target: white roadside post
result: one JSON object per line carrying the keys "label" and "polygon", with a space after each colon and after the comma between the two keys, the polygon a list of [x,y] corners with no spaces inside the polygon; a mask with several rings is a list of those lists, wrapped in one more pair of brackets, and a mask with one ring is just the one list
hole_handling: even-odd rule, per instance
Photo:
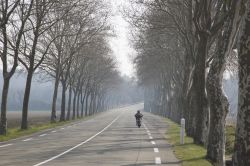
{"label": "white roadside post", "polygon": [[185,130],[185,120],[183,117],[181,120],[181,124],[180,137],[180,144],[184,144]]}

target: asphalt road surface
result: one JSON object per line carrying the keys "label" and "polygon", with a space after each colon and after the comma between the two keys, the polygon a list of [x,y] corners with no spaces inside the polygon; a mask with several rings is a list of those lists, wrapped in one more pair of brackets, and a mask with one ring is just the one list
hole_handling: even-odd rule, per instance
{"label": "asphalt road surface", "polygon": [[88,120],[83,121],[39,133],[29,136],[7,142],[0,143],[0,166],[38,166],[42,165],[47,166],[101,166],[146,166],[159,165],[178,166],[179,164],[172,151],[170,146],[166,141],[164,136],[167,126],[162,118],[143,112],[144,116],[143,125],[140,129],[135,126],[134,115],[138,109],[142,108],[143,104],[138,104],[130,106],[112,110],[98,115]]}

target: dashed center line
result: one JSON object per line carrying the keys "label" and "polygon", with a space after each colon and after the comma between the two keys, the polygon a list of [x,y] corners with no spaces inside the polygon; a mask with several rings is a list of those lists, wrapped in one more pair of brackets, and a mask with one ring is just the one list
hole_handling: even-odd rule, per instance
{"label": "dashed center line", "polygon": [[14,144],[4,144],[6,145],[1,145],[0,148],[1,148],[13,145]]}
{"label": "dashed center line", "polygon": [[46,136],[48,134],[41,134],[40,137]]}
{"label": "dashed center line", "polygon": [[155,164],[161,164],[161,158],[160,157],[156,157],[155,160]]}
{"label": "dashed center line", "polygon": [[154,148],[154,152],[157,153],[159,153],[159,149],[158,148]]}
{"label": "dashed center line", "polygon": [[61,128],[61,130],[64,130],[66,128]]}
{"label": "dashed center line", "polygon": [[32,140],[33,140],[33,138],[29,138],[22,141],[26,142]]}
{"label": "dashed center line", "polygon": [[55,131],[51,131],[51,133],[54,133],[58,131],[53,130]]}
{"label": "dashed center line", "polygon": [[[148,135],[150,140],[153,140],[153,138],[149,130],[146,126],[147,125],[143,124],[146,131]],[[158,164],[156,165],[161,164],[161,158],[159,157],[155,157],[155,164]],[[159,153],[159,149],[157,148],[152,148],[154,149],[154,153]],[[151,144],[154,145],[156,144],[155,141],[151,141]]]}

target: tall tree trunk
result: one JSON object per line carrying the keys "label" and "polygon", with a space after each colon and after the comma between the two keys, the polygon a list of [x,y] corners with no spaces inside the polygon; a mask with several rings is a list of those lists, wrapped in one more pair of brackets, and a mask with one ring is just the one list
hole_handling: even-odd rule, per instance
{"label": "tall tree trunk", "polygon": [[67,115],[66,120],[70,120],[71,104],[72,102],[72,85],[70,85],[69,92],[68,105]]}
{"label": "tall tree trunk", "polygon": [[61,106],[61,110],[60,121],[65,121],[65,115],[66,101],[66,91],[67,89],[66,84],[63,80],[62,82],[62,93]]}
{"label": "tall tree trunk", "polygon": [[51,117],[51,121],[52,123],[56,122],[56,111],[57,97],[58,93],[59,81],[59,73],[57,70],[56,77],[54,86],[53,99],[52,104]]}
{"label": "tall tree trunk", "polygon": [[[212,161],[215,165],[222,166],[226,165],[225,164],[224,158],[225,152],[225,128],[226,116],[228,112],[229,104],[228,100],[223,91],[222,87],[223,77],[223,73],[225,69],[225,65],[226,61],[225,52],[224,50],[219,50],[218,55],[213,59],[209,72],[207,79],[207,88],[208,96],[210,107],[210,125],[208,139],[207,154],[207,158]],[[226,42],[228,42],[223,40],[219,40],[218,45],[219,49],[223,49],[222,43]]]}
{"label": "tall tree trunk", "polygon": [[229,103],[227,98],[223,91],[222,83],[223,81],[223,74],[225,70],[226,60],[230,55],[234,44],[235,44],[235,40],[238,33],[239,27],[241,20],[239,13],[241,5],[241,1],[237,0],[233,0],[232,6],[229,17],[227,19],[224,24],[223,30],[219,34],[216,52],[216,56],[214,58],[211,65],[207,79],[207,88],[208,96],[210,107],[210,126],[208,138],[207,154],[207,158],[215,164],[213,165],[225,166],[225,133],[226,117],[229,110]]}
{"label": "tall tree trunk", "polygon": [[96,92],[94,92],[93,103],[93,113],[94,115],[97,111],[97,105],[96,100],[97,98],[96,99],[96,95],[97,97]]}
{"label": "tall tree trunk", "polygon": [[87,92],[86,100],[85,105],[85,116],[88,116],[88,108],[89,100],[88,102],[89,96],[89,92]]}
{"label": "tall tree trunk", "polygon": [[[185,59],[184,71],[184,75],[182,89],[182,97],[181,95],[182,101],[182,109],[183,107],[182,114],[182,118],[183,116],[186,120],[186,124],[190,124],[190,120],[189,115],[191,111],[188,107],[188,103],[189,99],[188,100],[188,95],[189,87],[188,89],[190,76],[191,70],[191,62],[190,55],[186,54]],[[187,125],[185,125],[186,129],[186,131],[190,130],[189,126]]]}
{"label": "tall tree trunk", "polygon": [[247,3],[246,9],[246,13],[244,17],[243,31],[242,34],[240,41],[239,58],[239,88],[238,105],[238,109],[237,122],[236,131],[235,150],[233,158],[233,165],[236,166],[249,166],[250,164],[250,108],[250,72],[250,43],[249,45],[250,37],[250,1],[248,0]]}
{"label": "tall tree trunk", "polygon": [[84,104],[86,96],[86,89],[82,98],[82,93],[81,96],[81,117],[85,116],[84,115]]}
{"label": "tall tree trunk", "polygon": [[208,50],[207,46],[208,44],[208,35],[204,32],[199,35],[200,38],[198,46],[197,55],[195,64],[196,66],[194,72],[193,84],[194,88],[194,101],[195,106],[196,118],[196,130],[194,136],[194,142],[197,144],[203,145],[205,144],[207,139],[208,123],[208,115],[207,98],[205,90],[205,75],[206,61]]}
{"label": "tall tree trunk", "polygon": [[101,104],[102,98],[101,100],[101,95],[99,94],[97,98],[97,110],[102,111],[101,108]]}
{"label": "tall tree trunk", "polygon": [[28,129],[28,111],[29,101],[31,86],[33,74],[33,67],[31,67],[28,71],[26,82],[24,97],[23,101],[22,116],[21,129]]}
{"label": "tall tree trunk", "polygon": [[77,95],[77,91],[75,90],[73,90],[74,94],[73,101],[73,112],[72,119],[74,120],[76,116],[76,103]]}
{"label": "tall tree trunk", "polygon": [[80,118],[80,109],[79,111],[80,107],[80,94],[81,94],[78,89],[77,100],[77,118]]}
{"label": "tall tree trunk", "polygon": [[101,103],[102,107],[102,110],[105,111],[106,111],[105,104],[105,98],[103,96],[102,101],[102,105]]}
{"label": "tall tree trunk", "polygon": [[6,115],[7,109],[7,100],[8,96],[9,84],[10,78],[4,78],[2,93],[1,109],[0,130],[0,135],[5,135],[7,131],[7,119]]}
{"label": "tall tree trunk", "polygon": [[93,98],[94,100],[93,96],[93,92],[91,92],[90,97],[89,111],[89,115],[92,115],[93,113]]}

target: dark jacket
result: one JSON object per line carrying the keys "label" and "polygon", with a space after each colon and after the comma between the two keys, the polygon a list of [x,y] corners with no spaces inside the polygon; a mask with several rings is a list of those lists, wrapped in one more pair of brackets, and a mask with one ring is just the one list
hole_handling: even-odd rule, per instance
{"label": "dark jacket", "polygon": [[140,113],[136,113],[135,116],[136,119],[138,120],[142,118],[144,116]]}

